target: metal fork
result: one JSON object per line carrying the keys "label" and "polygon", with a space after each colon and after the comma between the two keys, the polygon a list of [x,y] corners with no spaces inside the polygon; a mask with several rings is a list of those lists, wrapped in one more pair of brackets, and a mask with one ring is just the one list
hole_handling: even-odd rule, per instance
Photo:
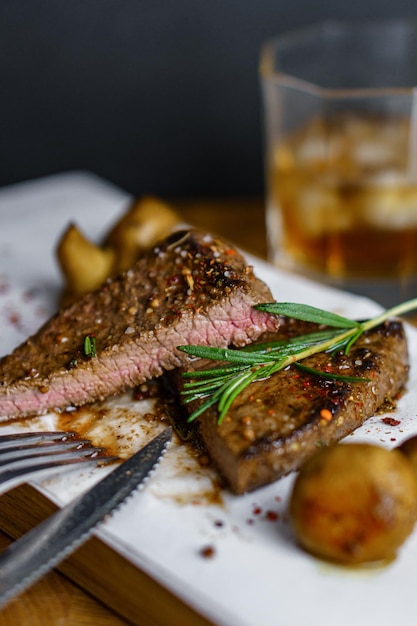
{"label": "metal fork", "polygon": [[94,446],[89,439],[79,439],[77,433],[70,431],[48,432],[17,433],[0,436],[0,494],[32,478],[38,478],[52,475],[76,465],[88,465],[93,466],[109,463],[119,459],[115,456],[107,455],[104,448]]}

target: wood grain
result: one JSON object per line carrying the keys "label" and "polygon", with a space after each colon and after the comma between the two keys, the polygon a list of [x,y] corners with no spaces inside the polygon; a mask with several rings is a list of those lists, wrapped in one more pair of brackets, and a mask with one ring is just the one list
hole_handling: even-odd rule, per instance
{"label": "wood grain", "polygon": [[[97,626],[123,626],[129,622],[118,616],[67,578],[56,571],[52,571],[41,580],[20,596],[11,601],[0,613],[0,622],[2,626],[15,626],[26,624],[32,626],[52,626],[56,624],[69,625],[93,624]],[[4,532],[0,532],[0,550],[5,549],[12,541]]]}
{"label": "wood grain", "polygon": [[[19,597],[15,599],[0,612],[0,623],[4,626],[16,626],[26,624],[32,626],[52,626],[56,624],[74,625],[91,624],[98,626],[123,626],[129,622],[119,617],[103,605],[65,577],[57,572],[51,572],[40,581]],[[4,533],[0,533],[0,550],[5,547],[11,542]]]}
{"label": "wood grain", "polygon": [[[76,583],[79,587],[98,599],[118,616],[114,621],[115,625],[127,622],[144,626],[209,626],[209,622],[197,614],[149,576],[132,565],[96,537],[92,537],[72,555],[61,564],[58,569],[68,579]],[[1,499],[0,516],[0,528],[13,538],[17,538],[51,514],[56,510],[56,506],[32,486],[24,484],[3,495]],[[48,575],[37,586],[42,587],[41,594],[44,599],[51,594],[52,585]],[[34,586],[30,593],[28,611],[32,610],[38,598],[33,594]],[[66,621],[59,624],[77,625],[76,621]],[[84,623],[97,625],[99,622],[91,620]],[[63,589],[61,589],[64,600],[70,602],[70,598],[66,598]],[[3,613],[0,613],[0,622],[3,626]],[[14,609],[11,604],[3,612]],[[114,624],[108,621],[102,624]],[[121,623],[122,618],[127,621]],[[18,598],[15,603],[20,603]]]}

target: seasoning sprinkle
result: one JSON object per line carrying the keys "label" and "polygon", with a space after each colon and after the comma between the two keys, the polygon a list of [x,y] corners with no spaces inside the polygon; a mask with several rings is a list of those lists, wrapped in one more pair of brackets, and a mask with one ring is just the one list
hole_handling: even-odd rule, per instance
{"label": "seasoning sprinkle", "polygon": [[329,422],[332,420],[332,414],[330,410],[325,408],[320,410],[320,417],[326,421]]}

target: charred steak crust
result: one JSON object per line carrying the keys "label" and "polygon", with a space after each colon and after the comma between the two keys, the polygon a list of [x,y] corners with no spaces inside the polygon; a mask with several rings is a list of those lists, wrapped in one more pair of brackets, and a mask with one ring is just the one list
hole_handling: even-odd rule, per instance
{"label": "charred steak crust", "polygon": [[[352,348],[348,356],[341,352],[333,356],[321,353],[302,362],[312,368],[350,376],[370,378],[370,383],[351,383],[321,378],[304,372],[293,366],[276,374],[269,380],[253,383],[238,396],[221,426],[217,426],[217,411],[212,408],[197,420],[198,435],[210,456],[236,494],[249,491],[271,482],[296,469],[321,446],[333,444],[360,426],[382,406],[387,399],[394,399],[406,383],[409,368],[407,344],[402,324],[397,321],[390,321],[363,335]],[[293,320],[282,324],[279,333],[261,339],[281,339],[314,330],[302,323]],[[201,361],[192,365],[200,369],[214,364]],[[197,407],[193,404],[186,407],[190,412]]]}
{"label": "charred steak crust", "polygon": [[[0,361],[0,417],[7,418],[36,414],[103,399],[185,363],[189,357],[175,349],[179,344],[243,345],[255,339],[266,330],[277,330],[278,318],[253,310],[254,304],[273,300],[269,288],[256,277],[241,255],[228,244],[210,235],[192,229],[175,233],[148,252],[128,271],[56,314],[33,336]],[[96,356],[86,356],[83,346],[86,336],[95,338]]]}

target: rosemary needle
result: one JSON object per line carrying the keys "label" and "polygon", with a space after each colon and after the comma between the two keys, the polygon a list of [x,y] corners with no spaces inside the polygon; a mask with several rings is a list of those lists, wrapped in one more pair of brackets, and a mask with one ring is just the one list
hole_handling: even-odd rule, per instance
{"label": "rosemary needle", "polygon": [[189,403],[203,398],[204,402],[189,416],[188,421],[192,421],[205,412],[209,407],[216,405],[219,413],[218,422],[221,423],[235,398],[253,381],[267,379],[277,372],[292,364],[296,364],[302,369],[318,376],[351,382],[364,382],[368,379],[331,374],[303,366],[299,362],[308,357],[321,352],[333,352],[343,349],[347,355],[353,345],[363,333],[379,325],[391,317],[397,317],[417,309],[417,298],[395,306],[364,322],[358,322],[322,309],[303,304],[274,302],[256,305],[254,308],[273,314],[284,316],[307,322],[313,322],[330,328],[285,340],[248,346],[244,350],[236,349],[186,345],[178,346],[178,349],[192,356],[227,363],[213,368],[192,372],[184,372],[183,377],[188,381],[184,385],[184,402]]}

